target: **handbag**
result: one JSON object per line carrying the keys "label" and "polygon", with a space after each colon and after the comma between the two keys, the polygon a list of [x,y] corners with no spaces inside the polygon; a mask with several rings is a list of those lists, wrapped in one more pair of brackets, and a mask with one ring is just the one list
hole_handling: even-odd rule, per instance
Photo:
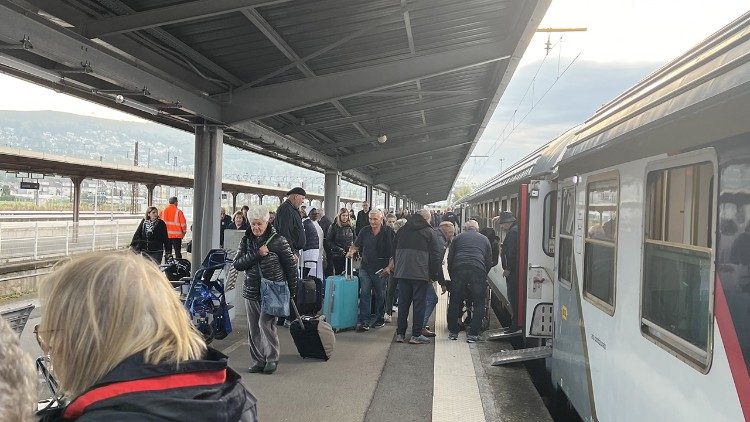
{"label": "handbag", "polygon": [[[259,261],[257,264],[260,277],[261,307],[261,312],[267,315],[279,317],[287,317],[290,313],[290,305],[291,295],[286,281],[275,281],[264,278]],[[275,235],[274,233],[264,244],[266,247]]]}

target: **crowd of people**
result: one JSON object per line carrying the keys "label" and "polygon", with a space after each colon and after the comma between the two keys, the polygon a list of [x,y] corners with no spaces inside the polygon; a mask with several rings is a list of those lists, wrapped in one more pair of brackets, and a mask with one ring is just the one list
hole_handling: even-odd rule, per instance
{"label": "crowd of people", "polygon": [[[133,237],[131,253],[97,253],[77,257],[55,268],[39,288],[43,309],[40,325],[34,329],[40,346],[51,361],[62,393],[71,401],[64,407],[44,415],[44,420],[126,420],[140,420],[149,418],[253,421],[257,417],[255,397],[243,386],[240,376],[227,365],[227,357],[209,347],[192,324],[158,264],[170,253],[180,258],[187,223],[175,197],[163,211],[150,206]],[[487,273],[501,263],[507,280],[511,308],[516,310],[518,231],[514,215],[505,211],[495,218],[505,235],[502,241],[491,228],[480,229],[476,220],[468,220],[459,228],[459,217],[450,210],[438,212],[428,210],[383,212],[364,202],[358,215],[343,207],[331,222],[321,209],[304,210],[306,192],[300,187],[292,189],[274,214],[262,205],[244,207],[229,217],[223,208],[220,215],[221,244],[224,230],[245,230],[232,266],[247,275],[242,290],[249,328],[250,373],[273,374],[278,368],[280,351],[278,326],[284,320],[262,312],[261,285],[264,280],[286,283],[293,302],[300,277],[326,277],[344,272],[346,260],[356,260],[360,290],[356,331],[362,333],[391,324],[394,308],[398,310],[394,340],[399,343],[426,344],[437,335],[428,325],[440,295],[449,292],[448,339],[457,340],[460,329],[467,329],[467,342],[481,341],[487,290]],[[12,395],[0,381],[0,411],[19,416],[15,420],[30,420],[29,408],[17,405],[36,395],[24,388],[36,388],[31,361],[20,352],[5,323],[0,320],[0,337],[3,341],[0,372],[14,381]],[[513,316],[508,332],[519,330],[517,317]],[[406,338],[411,310],[411,331]],[[9,366],[8,358],[19,364]]]}

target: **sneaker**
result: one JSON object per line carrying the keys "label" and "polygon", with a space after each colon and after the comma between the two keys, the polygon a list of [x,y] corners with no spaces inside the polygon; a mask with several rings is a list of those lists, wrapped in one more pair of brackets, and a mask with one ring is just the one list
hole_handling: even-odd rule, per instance
{"label": "sneaker", "polygon": [[448,339],[449,338],[451,340],[458,340],[458,333],[449,333]]}
{"label": "sneaker", "polygon": [[430,340],[426,337],[423,335],[419,335],[421,336],[412,336],[409,341],[410,344],[429,344]]}
{"label": "sneaker", "polygon": [[401,334],[397,334],[396,336],[396,340],[394,340],[398,343],[404,343],[405,339],[405,336]]}
{"label": "sneaker", "polygon": [[474,343],[483,341],[481,337],[478,335],[467,335],[467,343]]}
{"label": "sneaker", "polygon": [[421,334],[425,337],[435,337],[436,335],[434,332],[430,331],[428,327],[424,327],[426,328],[422,328]]}
{"label": "sneaker", "polygon": [[263,371],[264,374],[271,374],[275,372],[277,370],[278,362],[270,361],[265,364]]}
{"label": "sneaker", "polygon": [[386,313],[387,314],[384,314],[384,322],[389,323],[393,322],[392,321],[392,316]]}
{"label": "sneaker", "polygon": [[392,312],[397,312],[398,310],[398,308],[395,304],[392,308]]}
{"label": "sneaker", "polygon": [[382,327],[386,324],[385,323],[384,321],[378,321],[374,323],[372,327],[373,328],[377,329]]}
{"label": "sneaker", "polygon": [[251,373],[259,373],[263,372],[265,365],[266,364],[256,364],[249,368],[248,372]]}
{"label": "sneaker", "polygon": [[364,332],[365,331],[369,331],[370,329],[371,328],[369,324],[365,324],[362,327]]}
{"label": "sneaker", "polygon": [[367,331],[364,325],[360,323],[358,323],[355,328],[355,332],[361,332],[359,333]]}

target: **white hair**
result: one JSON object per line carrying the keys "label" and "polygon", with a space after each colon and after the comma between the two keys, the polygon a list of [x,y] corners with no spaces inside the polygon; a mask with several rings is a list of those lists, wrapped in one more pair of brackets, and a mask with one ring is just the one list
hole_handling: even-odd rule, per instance
{"label": "white hair", "polygon": [[425,220],[429,222],[431,219],[431,214],[429,210],[425,209],[421,209],[416,212],[421,215]]}
{"label": "white hair", "polygon": [[407,223],[407,220],[403,218],[399,219],[394,223],[394,231],[397,231]]}
{"label": "white hair", "polygon": [[382,218],[382,213],[380,210],[374,209],[369,212],[369,216],[371,217],[374,216],[378,216]]}
{"label": "white hair", "polygon": [[477,221],[472,219],[470,220],[468,220],[464,225],[464,229],[467,230],[471,229],[475,230],[479,230],[479,225]]}
{"label": "white hair", "polygon": [[250,206],[246,214],[248,221],[252,222],[254,220],[261,220],[264,222],[268,222],[270,218],[269,212],[267,207],[262,205],[254,205]]}
{"label": "white hair", "polygon": [[0,316],[0,420],[9,421],[30,422],[36,420],[33,411],[36,407],[38,382],[34,365],[32,358],[22,350],[18,336],[4,319]]}

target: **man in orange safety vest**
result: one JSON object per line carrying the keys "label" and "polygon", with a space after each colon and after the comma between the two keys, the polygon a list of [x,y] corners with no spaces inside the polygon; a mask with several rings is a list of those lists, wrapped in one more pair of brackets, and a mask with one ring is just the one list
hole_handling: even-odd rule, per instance
{"label": "man in orange safety vest", "polygon": [[170,248],[166,251],[168,255],[172,253],[171,249],[174,249],[174,256],[179,259],[181,259],[182,241],[187,231],[187,225],[185,217],[182,211],[177,208],[178,201],[178,197],[171,197],[169,200],[169,205],[160,213],[160,217],[166,224],[168,237],[170,241]]}

